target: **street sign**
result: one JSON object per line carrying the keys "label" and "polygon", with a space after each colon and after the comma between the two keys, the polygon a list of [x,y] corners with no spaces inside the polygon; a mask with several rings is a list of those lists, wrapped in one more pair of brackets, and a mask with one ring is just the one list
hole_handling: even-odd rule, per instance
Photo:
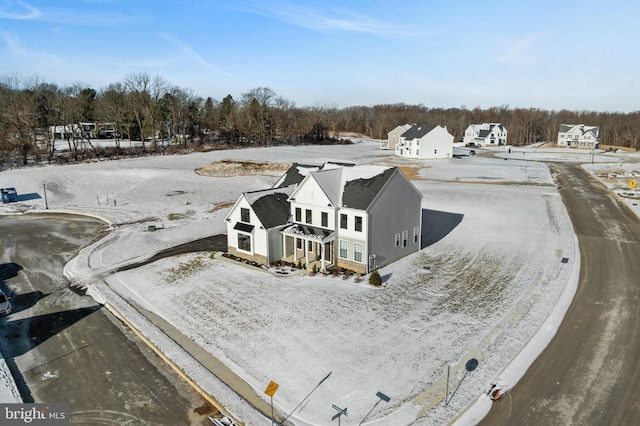
{"label": "street sign", "polygon": [[267,387],[264,392],[267,395],[271,397],[273,397],[277,390],[279,386],[278,384],[272,381],[271,380],[269,384]]}
{"label": "street sign", "polygon": [[342,409],[335,405],[332,405],[332,408],[336,410],[336,412],[337,410],[339,415],[343,415],[348,416],[347,409],[347,408]]}
{"label": "street sign", "polygon": [[384,401],[388,403],[389,402],[391,398],[388,396],[379,391],[378,391],[376,395],[379,398]]}
{"label": "street sign", "polygon": [[467,372],[471,372],[475,370],[477,368],[478,364],[478,360],[476,358],[472,358],[468,360],[465,366]]}

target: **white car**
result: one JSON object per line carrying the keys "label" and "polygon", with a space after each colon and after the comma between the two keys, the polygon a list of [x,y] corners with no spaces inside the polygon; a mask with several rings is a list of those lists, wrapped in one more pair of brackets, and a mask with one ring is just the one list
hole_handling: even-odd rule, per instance
{"label": "white car", "polygon": [[0,315],[5,315],[10,313],[12,309],[11,303],[10,303],[9,299],[1,289],[0,292]]}

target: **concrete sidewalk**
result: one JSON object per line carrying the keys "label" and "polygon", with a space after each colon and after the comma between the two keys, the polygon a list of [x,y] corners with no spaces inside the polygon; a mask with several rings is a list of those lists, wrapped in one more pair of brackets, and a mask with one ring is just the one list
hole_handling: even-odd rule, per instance
{"label": "concrete sidewalk", "polygon": [[[141,314],[157,327],[197,361],[235,392],[268,418],[271,418],[271,405],[262,399],[255,390],[245,381],[211,354],[190,339],[161,317],[137,304],[130,301],[128,302]],[[274,420],[281,423],[284,416],[274,410]]]}

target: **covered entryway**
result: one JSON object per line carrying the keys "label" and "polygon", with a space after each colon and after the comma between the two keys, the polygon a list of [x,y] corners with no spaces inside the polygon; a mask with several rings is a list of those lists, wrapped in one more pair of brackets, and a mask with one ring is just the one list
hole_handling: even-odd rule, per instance
{"label": "covered entryway", "polygon": [[306,225],[295,224],[288,227],[281,231],[283,248],[283,260],[297,264],[299,260],[310,268],[316,263],[318,269],[323,271],[334,262],[333,254],[333,250],[335,235],[334,231],[314,227]]}

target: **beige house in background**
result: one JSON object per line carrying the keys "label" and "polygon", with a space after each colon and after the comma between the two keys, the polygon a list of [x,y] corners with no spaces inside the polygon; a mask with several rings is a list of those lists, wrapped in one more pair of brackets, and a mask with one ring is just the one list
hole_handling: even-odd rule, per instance
{"label": "beige house in background", "polygon": [[380,149],[385,150],[395,150],[395,147],[397,144],[401,135],[406,131],[410,129],[413,126],[410,124],[406,124],[398,126],[389,132],[387,140],[382,140],[380,143]]}

